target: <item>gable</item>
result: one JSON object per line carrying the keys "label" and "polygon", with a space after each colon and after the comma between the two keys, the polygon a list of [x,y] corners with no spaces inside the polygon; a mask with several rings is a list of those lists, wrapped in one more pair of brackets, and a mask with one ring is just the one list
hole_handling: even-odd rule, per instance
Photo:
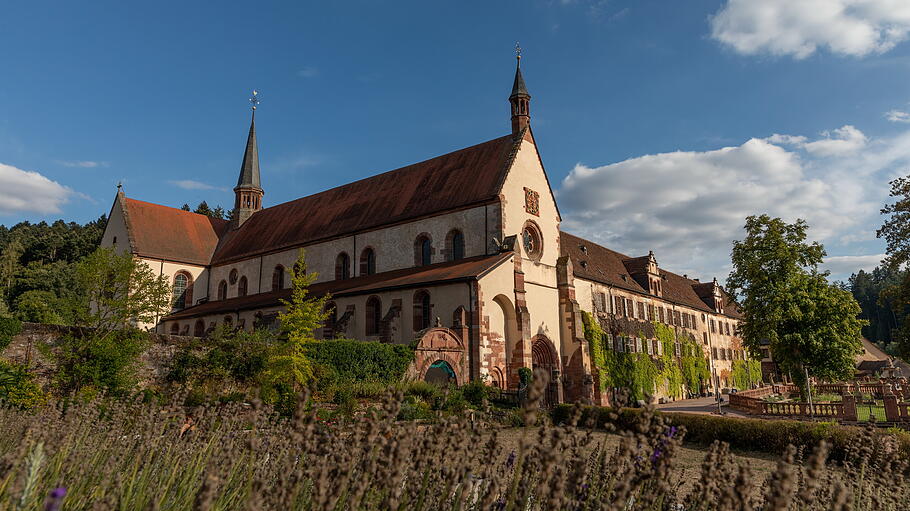
{"label": "gable", "polygon": [[502,222],[502,232],[504,237],[521,234],[526,222],[533,222],[539,228],[543,241],[543,252],[540,261],[554,266],[559,254],[559,227],[560,217],[558,207],[536,144],[529,129],[523,134],[513,162],[504,180],[500,193],[503,201]]}
{"label": "gable", "polygon": [[281,250],[449,211],[496,201],[504,175],[510,164],[516,142],[508,135],[428,160],[265,209],[254,214],[238,229],[228,232],[218,248],[212,264],[220,264],[269,252]]}

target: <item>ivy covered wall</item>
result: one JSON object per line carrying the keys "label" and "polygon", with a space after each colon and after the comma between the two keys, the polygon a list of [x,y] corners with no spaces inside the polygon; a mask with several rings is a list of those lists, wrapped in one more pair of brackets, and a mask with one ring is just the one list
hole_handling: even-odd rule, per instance
{"label": "ivy covered wall", "polygon": [[[583,317],[585,338],[589,342],[592,362],[599,372],[601,392],[614,387],[625,389],[632,400],[643,400],[648,396],[665,395],[671,397],[685,397],[687,392],[698,392],[700,384],[710,379],[707,360],[702,350],[693,338],[687,335],[677,336],[674,330],[668,326],[657,322],[636,324],[630,321],[612,321],[604,326],[589,313],[583,310]],[[637,352],[617,351],[607,345],[618,337],[637,337],[651,343],[654,338],[660,345],[660,350],[651,350],[653,354]],[[676,356],[676,344],[679,344],[680,357]]]}

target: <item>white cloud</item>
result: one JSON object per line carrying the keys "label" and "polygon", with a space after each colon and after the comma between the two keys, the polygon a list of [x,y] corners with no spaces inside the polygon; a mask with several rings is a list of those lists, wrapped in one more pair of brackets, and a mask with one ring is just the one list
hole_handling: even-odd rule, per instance
{"label": "white cloud", "polygon": [[894,109],[885,113],[886,119],[891,122],[902,123],[910,123],[910,113]]}
{"label": "white cloud", "polygon": [[[910,130],[892,139],[870,139],[855,127],[845,126],[814,140],[804,136],[780,134],[765,138],[753,138],[740,145],[703,152],[682,151],[648,155],[598,167],[578,163],[565,179],[558,193],[564,219],[562,228],[630,255],[643,255],[653,248],[663,268],[704,278],[727,276],[732,239],[741,239],[745,216],[765,213],[791,221],[801,217],[809,222],[811,238],[824,242],[829,253],[837,257],[879,252],[882,248],[868,236],[880,223],[879,207],[887,200],[888,180],[904,172],[910,161]],[[843,269],[849,260],[831,258],[832,263]]]}
{"label": "white cloud", "polygon": [[864,148],[868,141],[863,132],[850,125],[846,125],[831,132],[826,131],[821,134],[824,138],[810,142],[806,136],[798,136],[775,134],[765,140],[773,144],[784,145],[802,148],[813,155],[822,157],[841,156],[856,153]]}
{"label": "white cloud", "polygon": [[22,170],[13,166],[0,163],[0,214],[26,213],[52,214],[61,212],[61,206],[68,201],[69,196],[73,193],[71,189],[49,179],[38,172]]}
{"label": "white cloud", "polygon": [[209,184],[194,180],[171,180],[169,183],[183,189],[188,190],[210,190],[227,191],[227,189],[222,187],[217,187]]}
{"label": "white cloud", "polygon": [[799,59],[810,56],[822,47],[836,54],[859,57],[887,51],[910,36],[910,3],[906,0],[729,0],[710,18],[711,36],[742,54],[752,55],[756,54],[789,55]]}
{"label": "white cloud", "polygon": [[297,76],[304,78],[310,78],[318,76],[320,73],[318,69],[311,66],[307,66],[297,71]]}
{"label": "white cloud", "polygon": [[100,161],[91,161],[69,160],[56,160],[56,163],[66,167],[94,168],[99,167],[106,167],[109,165],[108,162]]}
{"label": "white cloud", "polygon": [[835,256],[825,258],[822,268],[828,270],[835,275],[849,275],[860,270],[871,271],[882,261],[886,254],[875,254],[871,255],[845,256]]}

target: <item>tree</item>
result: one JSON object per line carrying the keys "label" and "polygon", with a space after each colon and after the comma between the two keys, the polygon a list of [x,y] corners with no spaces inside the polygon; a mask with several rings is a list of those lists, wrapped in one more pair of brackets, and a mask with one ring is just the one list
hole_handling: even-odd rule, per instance
{"label": "tree", "polygon": [[895,202],[881,209],[881,214],[888,215],[882,226],[876,233],[877,237],[885,239],[887,256],[883,263],[890,271],[899,275],[894,282],[880,292],[880,302],[890,303],[895,320],[895,327],[892,331],[892,338],[896,345],[896,353],[904,359],[910,358],[910,324],[907,320],[910,313],[910,271],[905,269],[910,259],[910,175],[891,181],[890,197],[895,198]]}
{"label": "tree", "polygon": [[4,299],[8,305],[12,301],[12,297],[10,293],[16,273],[21,266],[20,261],[24,248],[21,242],[17,239],[13,239],[5,246],[0,254],[0,277],[2,277],[4,288]]}
{"label": "tree", "polygon": [[315,341],[315,330],[323,325],[328,315],[325,305],[329,297],[327,295],[317,298],[309,296],[309,287],[319,276],[315,273],[307,273],[305,252],[301,250],[298,259],[291,272],[292,280],[292,293],[290,301],[280,300],[287,310],[279,314],[282,332],[286,335],[286,339],[282,341],[269,361],[269,367],[267,373],[272,381],[298,387],[307,383],[312,376],[312,367],[305,353],[307,343]]}
{"label": "tree", "polygon": [[148,266],[128,253],[120,253],[111,248],[99,248],[76,265],[73,277],[76,291],[70,299],[76,325],[94,330],[102,337],[111,332],[124,329],[139,322],[152,323],[170,311],[171,291],[166,278],[161,275],[156,276]]}
{"label": "tree", "polygon": [[190,206],[186,203],[184,203],[182,207],[180,209],[184,211],[191,211],[191,210]]}
{"label": "tree", "polygon": [[223,208],[219,205],[213,209],[208,205],[206,201],[201,201],[197,206],[194,212],[198,214],[202,214],[214,218],[225,219],[225,212]]}
{"label": "tree", "polygon": [[763,215],[747,217],[745,226],[746,236],[743,241],[734,241],[732,253],[733,270],[727,280],[728,289],[739,297],[744,319],[739,326],[744,344],[754,358],[758,358],[763,340],[768,342],[773,357],[783,371],[788,372],[803,389],[805,384],[804,371],[822,378],[847,376],[853,372],[853,356],[861,349],[859,338],[863,322],[856,317],[861,310],[849,293],[828,283],[825,274],[816,270],[826,254],[822,244],[807,241],[807,223],[801,219],[789,224],[778,218]]}
{"label": "tree", "polygon": [[15,306],[15,314],[18,319],[29,322],[51,324],[63,324],[63,318],[60,312],[61,308],[57,296],[50,291],[30,290],[18,296]]}

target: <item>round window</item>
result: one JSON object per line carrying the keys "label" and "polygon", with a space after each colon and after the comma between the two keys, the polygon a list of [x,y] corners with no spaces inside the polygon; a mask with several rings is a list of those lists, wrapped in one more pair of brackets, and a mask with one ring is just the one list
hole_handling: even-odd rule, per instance
{"label": "round window", "polygon": [[524,228],[522,234],[522,244],[528,258],[536,260],[539,259],[542,253],[542,245],[540,233],[535,224],[529,222]]}
{"label": "round window", "polygon": [[237,282],[238,278],[238,272],[236,269],[232,269],[229,274],[229,281],[231,285],[233,285]]}

